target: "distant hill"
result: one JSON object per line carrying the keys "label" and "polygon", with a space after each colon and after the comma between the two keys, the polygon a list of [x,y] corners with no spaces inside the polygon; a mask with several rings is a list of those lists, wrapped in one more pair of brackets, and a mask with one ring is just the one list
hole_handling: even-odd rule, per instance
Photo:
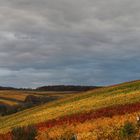
{"label": "distant hill", "polygon": [[0,86],[0,90],[14,90],[16,88],[10,87],[4,87]]}
{"label": "distant hill", "polygon": [[93,86],[81,86],[67,85],[56,85],[52,86],[44,86],[36,88],[36,90],[43,91],[85,91],[93,89],[99,88],[101,87]]}
{"label": "distant hill", "polygon": [[25,90],[30,91],[30,90],[33,91],[37,91],[35,90],[40,91],[85,91],[94,89],[98,88],[102,88],[98,86],[82,86],[68,85],[48,85],[50,86],[45,86],[37,87],[36,89],[26,88],[20,88],[10,87],[6,87],[0,86],[0,90],[23,90],[27,91]]}

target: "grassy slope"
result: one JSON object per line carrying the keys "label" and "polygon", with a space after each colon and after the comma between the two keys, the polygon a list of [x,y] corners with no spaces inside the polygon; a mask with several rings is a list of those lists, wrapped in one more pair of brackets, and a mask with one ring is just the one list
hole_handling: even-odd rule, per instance
{"label": "grassy slope", "polygon": [[95,110],[99,108],[110,106],[118,104],[123,104],[136,102],[140,101],[140,81],[135,81],[127,83],[126,83],[99,89],[94,90],[83,93],[66,98],[68,99],[63,99],[59,101],[55,101],[55,102],[44,105],[38,106],[21,112],[5,117],[1,118],[0,125],[0,131],[1,133],[6,132],[10,130],[10,128],[17,126],[20,126],[42,122],[44,121],[53,119],[58,117],[76,113],[81,112],[85,112],[91,110]]}

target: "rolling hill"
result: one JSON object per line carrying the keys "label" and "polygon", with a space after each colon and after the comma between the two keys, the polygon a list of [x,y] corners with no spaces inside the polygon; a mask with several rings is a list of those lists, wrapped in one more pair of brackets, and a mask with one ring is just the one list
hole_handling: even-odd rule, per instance
{"label": "rolling hill", "polygon": [[140,81],[134,81],[111,86],[101,88],[84,92],[66,97],[62,99],[45,104],[41,105],[10,115],[6,116],[0,118],[0,133],[4,134],[5,133],[9,132],[12,128],[20,126],[26,126],[30,124],[35,125],[39,132],[38,139],[40,140],[46,137],[52,137],[53,140],[61,136],[65,133],[71,132],[77,134],[78,140],[91,139],[97,139],[97,135],[99,132],[104,133],[110,133],[108,134],[104,134],[108,136],[116,131],[116,135],[118,128],[122,126],[124,122],[128,120],[134,122],[135,122],[137,114],[140,114]]}

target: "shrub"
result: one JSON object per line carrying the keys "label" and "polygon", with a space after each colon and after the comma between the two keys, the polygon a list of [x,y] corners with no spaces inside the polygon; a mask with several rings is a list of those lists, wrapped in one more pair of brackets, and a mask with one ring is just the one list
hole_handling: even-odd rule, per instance
{"label": "shrub", "polygon": [[37,131],[35,127],[33,126],[28,126],[26,130],[27,132],[28,140],[34,140],[37,135]]}
{"label": "shrub", "polygon": [[12,139],[15,140],[35,140],[35,138],[37,135],[37,131],[35,127],[33,126],[29,126],[25,127],[18,127],[13,129],[12,132]]}
{"label": "shrub", "polygon": [[129,122],[125,122],[124,126],[120,129],[120,135],[123,139],[127,138],[125,139],[130,139],[130,140],[134,138],[132,137],[134,137],[136,133],[136,129],[134,125],[132,124],[134,123]]}
{"label": "shrub", "polygon": [[15,140],[20,140],[18,139],[23,140],[24,140],[26,135],[26,134],[23,127],[15,127],[17,128],[13,128],[12,133],[12,139]]}

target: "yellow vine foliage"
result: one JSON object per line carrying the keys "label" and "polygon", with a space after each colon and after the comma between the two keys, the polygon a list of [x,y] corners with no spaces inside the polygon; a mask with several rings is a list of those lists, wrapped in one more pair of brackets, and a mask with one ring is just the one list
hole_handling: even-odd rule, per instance
{"label": "yellow vine foliage", "polygon": [[[111,117],[113,118],[107,117],[105,117],[97,119],[93,121],[92,120],[84,122],[85,123],[79,123],[71,125],[56,126],[50,129],[46,129],[46,130],[42,132],[40,131],[38,136],[37,139],[38,140],[51,140],[51,139],[55,140],[59,139],[58,140],[62,137],[66,137],[72,135],[70,134],[74,134],[76,135],[78,140],[119,140],[119,131],[120,129],[124,124],[127,121],[134,123],[136,126],[137,120],[136,122],[136,117],[140,112],[135,112],[137,113],[133,113],[119,116],[118,115]],[[140,132],[138,132],[139,133],[140,135]],[[67,140],[69,140],[68,138]]]}

